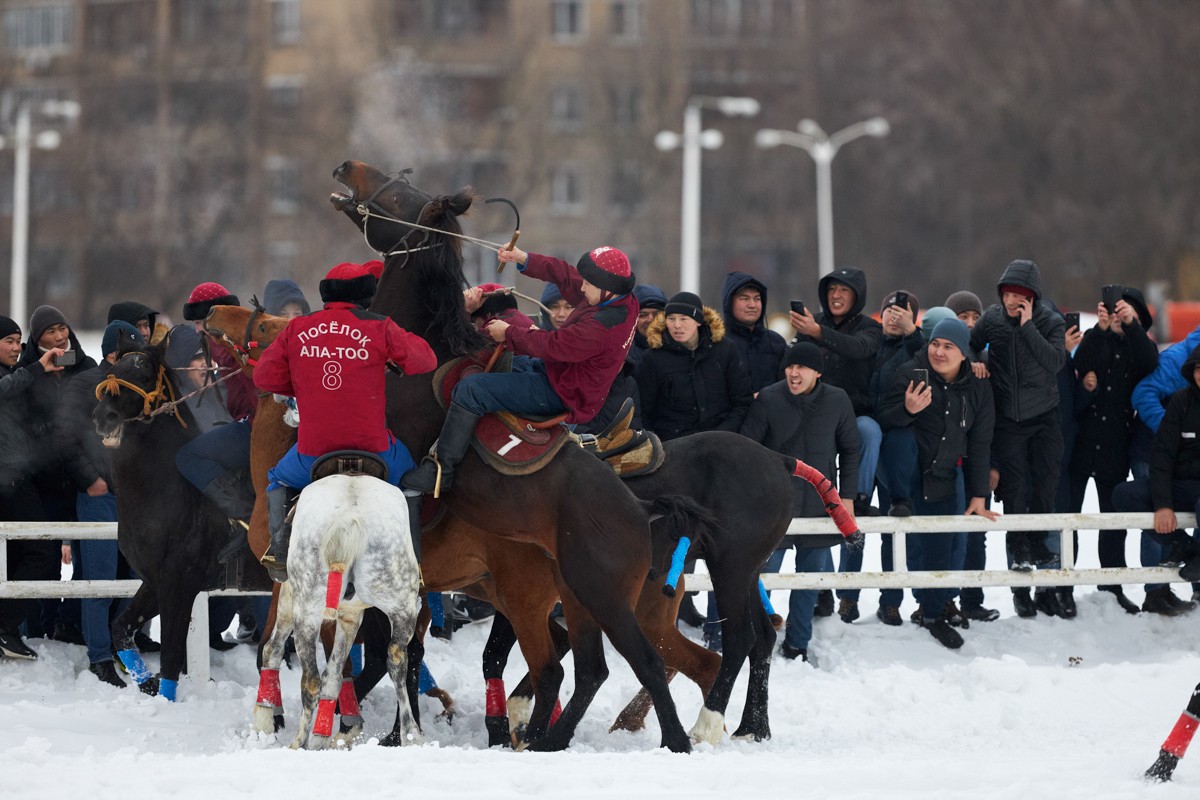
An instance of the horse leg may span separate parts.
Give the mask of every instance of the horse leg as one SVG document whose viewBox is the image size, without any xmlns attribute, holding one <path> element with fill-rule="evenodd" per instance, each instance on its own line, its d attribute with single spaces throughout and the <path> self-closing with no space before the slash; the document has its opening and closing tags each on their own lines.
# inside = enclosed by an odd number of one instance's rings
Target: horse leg
<svg viewBox="0 0 1200 800">
<path fill-rule="evenodd" d="M 755 630 L 750 608 L 750 601 L 758 602 L 756 584 L 753 597 L 744 580 L 733 581 L 727 570 L 721 571 L 722 564 L 710 562 L 718 609 L 722 617 L 723 652 L 716 680 L 709 692 L 697 720 L 689 734 L 696 741 L 718 744 L 724 733 L 724 716 L 736 678 L 754 643 Z"/>
<path fill-rule="evenodd" d="M 161 629 L 160 694 L 173 701 L 180 673 L 184 670 L 186 664 L 187 648 L 187 634 L 191 619 L 191 613 L 194 602 L 199 593 L 197 587 L 182 587 L 174 593 L 167 594 L 160 599 Z"/>
<path fill-rule="evenodd" d="M 321 639 L 323 644 L 328 642 L 329 646 L 326 663 L 322 674 L 315 722 L 307 749 L 320 750 L 328 748 L 333 734 L 333 720 L 338 699 L 343 686 L 343 670 L 360 623 L 364 606 L 354 601 L 343 601 L 338 610 L 338 615 L 334 624 L 322 624 Z M 361 716 L 358 723 L 361 730 Z"/>
<path fill-rule="evenodd" d="M 522 650 L 531 671 L 526 673 L 508 697 L 508 729 L 513 732 L 512 744 L 515 748 L 523 740 L 529 738 L 527 732 L 531 724 L 535 702 L 554 703 L 554 708 L 549 719 L 549 724 L 554 725 L 561 710 L 557 696 L 563 676 L 561 660 L 570 649 L 569 635 L 565 629 L 553 620 L 547 620 L 546 628 L 554 649 L 554 661 L 550 660 L 541 654 L 545 652 L 540 639 L 533 639 L 528 635 L 519 641 L 529 641 L 522 645 Z M 535 684 L 541 688 L 535 701 Z M 537 658 L 532 657 L 534 653 L 538 653 Z"/>
<path fill-rule="evenodd" d="M 409 701 L 409 705 L 416 728 L 420 729 L 420 718 L 419 703 L 421 668 L 424 659 L 425 649 L 421 636 L 414 631 L 406 646 L 407 665 L 405 690 Z"/>
<path fill-rule="evenodd" d="M 364 701 L 366 697 L 387 672 L 387 647 L 391 635 L 389 618 L 381 611 L 374 608 L 367 608 L 360 627 L 360 631 L 363 641 L 363 669 L 354 680 L 355 690 L 360 703 Z"/>
<path fill-rule="evenodd" d="M 323 602 L 304 602 L 297 591 L 297 597 L 294 603 L 294 615 L 295 619 L 294 638 L 297 656 L 302 667 L 301 686 L 302 709 L 296 736 L 291 745 L 291 749 L 299 749 L 305 746 L 308 740 L 317 703 L 317 696 L 320 686 L 320 673 L 316 659 L 317 641 L 319 636 L 320 612 Z M 306 591 L 306 596 L 315 593 Z"/>
<path fill-rule="evenodd" d="M 145 623 L 149 619 L 158 614 L 158 599 L 156 591 L 145 580 L 135 594 L 129 606 L 114 619 L 111 626 L 112 644 L 120 659 L 143 693 L 150 695 L 157 695 L 159 688 L 159 679 L 151 674 L 134 642 L 134 635 Z"/>
<path fill-rule="evenodd" d="M 508 708 L 505 696 L 503 674 L 513 646 L 517 644 L 517 638 L 512 624 L 504 614 L 497 609 L 482 656 L 482 669 L 485 682 L 485 725 L 488 735 L 488 747 L 503 746 L 510 743 L 510 726 L 508 716 Z"/>
<path fill-rule="evenodd" d="M 261 733 L 274 733 L 285 727 L 279 679 L 279 669 L 288 638 L 291 634 L 294 626 L 291 583 L 285 583 L 276 585 L 260 651 L 260 679 L 254 712 L 254 729 Z"/>
<path fill-rule="evenodd" d="M 746 701 L 740 725 L 732 735 L 733 740 L 750 739 L 762 741 L 770 738 L 768 707 L 768 690 L 771 658 L 776 638 L 776 634 L 768 614 L 756 592 L 752 604 L 752 615 L 757 633 L 750 657 L 750 670 Z"/>
<path fill-rule="evenodd" d="M 258 669 L 262 670 L 264 644 L 270 636 L 276 623 L 276 619 L 278 610 L 280 591 L 282 584 L 273 583 L 271 600 L 266 619 L 264 622 L 262 635 L 260 641 L 256 654 L 256 665 Z"/>
<path fill-rule="evenodd" d="M 389 614 L 392 631 L 388 649 L 388 665 L 389 675 L 395 687 L 397 698 L 398 710 L 393 729 L 380 743 L 384 746 L 397 746 L 423 743 L 423 738 L 412 711 L 406 677 L 408 670 L 408 659 L 407 646 L 415 631 L 415 622 L 416 616 L 414 607 L 411 614 L 402 608 Z"/>
</svg>

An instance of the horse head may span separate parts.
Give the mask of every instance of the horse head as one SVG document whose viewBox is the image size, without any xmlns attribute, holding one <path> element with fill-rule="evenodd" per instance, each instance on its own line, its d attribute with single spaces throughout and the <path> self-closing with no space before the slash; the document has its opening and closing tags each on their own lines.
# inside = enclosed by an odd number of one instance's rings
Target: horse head
<svg viewBox="0 0 1200 800">
<path fill-rule="evenodd" d="M 467 213 L 477 196 L 467 188 L 450 195 L 431 195 L 410 183 L 407 170 L 388 175 L 360 161 L 346 161 L 333 171 L 333 177 L 348 190 L 344 193 L 333 193 L 330 198 L 334 208 L 342 211 L 362 232 L 368 245 L 385 259 L 385 267 L 371 310 L 393 317 L 401 326 L 422 336 L 431 344 L 440 360 L 472 352 L 487 344 L 466 315 L 461 293 L 467 284 L 463 273 L 459 217 Z"/>
<path fill-rule="evenodd" d="M 172 371 L 165 364 L 166 340 L 159 345 L 128 351 L 119 357 L 112 370 L 96 387 L 95 393 L 99 402 L 91 415 L 97 431 L 106 447 L 115 448 L 120 446 L 125 425 L 128 421 L 144 421 L 164 410 L 171 410 L 182 425 L 187 426 L 173 401 L 178 399 L 178 392 Z"/>
<path fill-rule="evenodd" d="M 204 330 L 214 339 L 229 350 L 243 365 L 244 369 L 250 370 L 266 349 L 290 321 L 286 318 L 267 314 L 256 304 L 253 310 L 238 306 L 217 305 L 212 307 L 204 322 Z"/>
</svg>

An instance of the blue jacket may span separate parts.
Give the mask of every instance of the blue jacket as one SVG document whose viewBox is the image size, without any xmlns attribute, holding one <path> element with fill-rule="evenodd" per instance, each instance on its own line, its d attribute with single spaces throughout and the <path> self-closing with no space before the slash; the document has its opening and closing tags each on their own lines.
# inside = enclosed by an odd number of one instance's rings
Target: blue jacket
<svg viewBox="0 0 1200 800">
<path fill-rule="evenodd" d="M 1180 372 L 1180 368 L 1194 349 L 1200 345 L 1200 326 L 1183 339 L 1160 353 L 1157 368 L 1138 383 L 1132 394 L 1132 402 L 1140 420 L 1153 432 L 1157 432 L 1165 412 L 1166 405 L 1173 394 L 1187 385 Z"/>
</svg>

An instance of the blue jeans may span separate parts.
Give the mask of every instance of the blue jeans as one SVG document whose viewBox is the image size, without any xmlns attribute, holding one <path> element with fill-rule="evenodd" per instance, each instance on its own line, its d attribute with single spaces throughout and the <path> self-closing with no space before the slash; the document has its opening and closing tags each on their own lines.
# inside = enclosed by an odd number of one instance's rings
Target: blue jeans
<svg viewBox="0 0 1200 800">
<path fill-rule="evenodd" d="M 1154 503 L 1150 493 L 1149 481 L 1140 479 L 1119 484 L 1112 492 L 1112 504 L 1115 510 L 1129 512 L 1154 511 Z M 1176 511 L 1200 513 L 1200 480 L 1172 480 L 1172 505 Z M 1165 552 L 1169 535 L 1159 535 L 1151 529 L 1142 531 L 1141 554 L 1142 566 L 1155 566 L 1162 562 Z M 1168 584 L 1148 584 L 1144 587 L 1148 591 L 1165 588 Z"/>
<path fill-rule="evenodd" d="M 924 533 L 911 535 L 910 540 L 917 544 L 914 560 L 918 569 L 928 571 L 945 571 L 953 568 L 955 541 L 961 534 Z M 956 590 L 943 588 L 913 589 L 925 619 L 931 620 L 940 616 L 947 602 L 953 598 Z M 953 515 L 956 511 L 958 499 L 954 493 L 941 500 L 927 501 L 918 493 L 914 500 L 914 510 L 917 515 Z"/>
<path fill-rule="evenodd" d="M 860 457 L 857 488 L 857 493 L 866 496 L 869 501 L 874 491 L 877 465 L 880 457 L 880 449 L 883 437 L 882 431 L 877 421 L 869 416 L 857 416 L 856 421 L 857 428 L 860 438 Z"/>
<path fill-rule="evenodd" d="M 817 600 L 818 590 L 792 590 L 789 599 L 789 611 L 785 632 L 785 643 L 794 648 L 807 649 L 812 636 L 813 614 Z M 796 548 L 796 572 L 834 572 L 830 548 L 809 549 Z M 776 550 L 764 565 L 763 572 L 779 572 L 784 557 L 786 553 L 786 547 Z"/>
<path fill-rule="evenodd" d="M 567 410 L 549 382 L 543 361 L 526 356 L 514 356 L 512 366 L 512 372 L 469 375 L 457 384 L 452 391 L 452 402 L 479 416 L 494 411 L 505 410 L 520 414 L 547 416 L 559 414 Z"/>
<path fill-rule="evenodd" d="M 112 651 L 110 615 L 115 598 L 83 598 L 81 602 L 81 629 L 87 649 L 90 664 L 112 660 Z M 82 540 L 78 542 L 76 568 L 81 580 L 115 580 L 118 575 L 119 549 L 116 540 Z M 77 514 L 80 522 L 111 522 L 117 520 L 116 497 L 110 493 L 94 497 L 80 492 L 77 496 Z M 118 605 L 118 611 L 123 609 L 131 602 L 131 598 L 122 598 Z"/>
<path fill-rule="evenodd" d="M 268 492 L 283 485 L 295 489 L 301 489 L 311 483 L 311 471 L 313 464 L 321 457 L 300 454 L 297 449 L 298 445 L 293 445 L 274 467 L 268 471 Z M 397 487 L 403 475 L 414 468 L 415 464 L 407 448 L 389 433 L 390 448 L 378 454 L 388 466 L 388 482 Z"/>
<path fill-rule="evenodd" d="M 249 468 L 250 458 L 251 426 L 249 422 L 243 421 L 224 424 L 204 433 L 183 446 L 177 451 L 175 459 L 178 471 L 201 492 L 214 480 L 226 472 Z"/>
</svg>

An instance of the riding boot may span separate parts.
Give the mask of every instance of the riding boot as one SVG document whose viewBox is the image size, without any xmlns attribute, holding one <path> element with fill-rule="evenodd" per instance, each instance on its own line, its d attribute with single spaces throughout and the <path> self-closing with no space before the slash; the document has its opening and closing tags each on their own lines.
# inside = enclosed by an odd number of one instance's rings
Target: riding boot
<svg viewBox="0 0 1200 800">
<path fill-rule="evenodd" d="M 438 480 L 438 464 L 442 465 L 440 491 L 443 492 L 451 488 L 454 470 L 464 456 L 474 434 L 475 428 L 480 417 L 460 405 L 451 403 L 436 446 L 436 462 L 428 457 L 416 468 L 408 472 L 401 480 L 401 486 L 406 489 L 427 493 L 433 493 Z"/>
<path fill-rule="evenodd" d="M 413 550 L 418 566 L 421 560 L 421 511 L 422 495 L 414 490 L 408 490 L 404 492 L 408 507 L 410 528 Z"/>
<path fill-rule="evenodd" d="M 287 581 L 286 563 L 291 530 L 291 511 L 301 491 L 285 486 L 267 492 L 269 520 L 269 527 L 271 536 L 269 548 L 260 561 L 266 569 L 273 581 L 280 583 Z"/>
<path fill-rule="evenodd" d="M 219 553 L 218 560 L 222 563 L 226 563 L 241 553 L 247 546 L 246 535 L 250 518 L 255 502 L 255 496 L 245 470 L 238 470 L 223 473 L 201 490 L 205 497 L 230 519 L 231 528 L 229 541 Z"/>
</svg>

